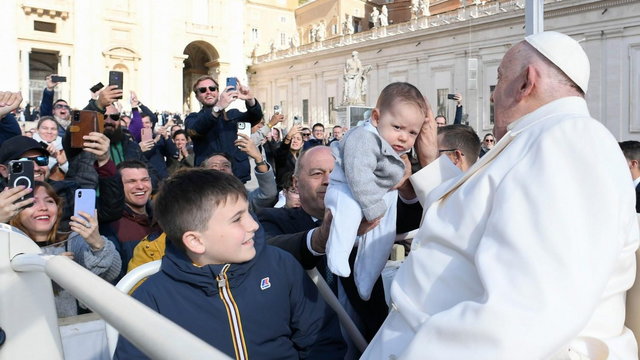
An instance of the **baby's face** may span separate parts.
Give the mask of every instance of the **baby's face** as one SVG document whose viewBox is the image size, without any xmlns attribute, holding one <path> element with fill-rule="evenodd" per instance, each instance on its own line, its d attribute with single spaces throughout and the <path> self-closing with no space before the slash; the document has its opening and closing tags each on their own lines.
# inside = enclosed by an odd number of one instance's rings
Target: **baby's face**
<svg viewBox="0 0 640 360">
<path fill-rule="evenodd" d="M 372 118 L 372 124 L 376 126 L 381 137 L 388 142 L 397 153 L 403 153 L 409 151 L 413 146 L 417 136 L 425 119 L 425 115 L 417 105 L 401 101 L 396 101 L 391 108 L 382 113 L 377 109 L 374 110 L 375 114 Z"/>
</svg>

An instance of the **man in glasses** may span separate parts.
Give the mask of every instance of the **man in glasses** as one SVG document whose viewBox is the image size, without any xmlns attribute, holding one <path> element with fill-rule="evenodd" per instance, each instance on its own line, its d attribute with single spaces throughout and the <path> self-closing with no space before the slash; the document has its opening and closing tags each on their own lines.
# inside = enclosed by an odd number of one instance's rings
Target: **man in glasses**
<svg viewBox="0 0 640 360">
<path fill-rule="evenodd" d="M 439 151 L 440 155 L 444 154 L 450 159 L 452 163 L 462 171 L 466 171 L 477 161 L 480 148 L 480 141 L 474 129 L 466 125 L 454 124 L 456 125 L 447 125 L 442 127 L 438 127 L 438 138 L 437 136 Z"/>
<path fill-rule="evenodd" d="M 65 130 L 70 123 L 71 108 L 66 101 L 62 99 L 58 99 L 54 102 L 53 100 L 55 87 L 60 83 L 52 81 L 52 75 L 45 76 L 46 84 L 46 88 L 44 89 L 40 108 L 40 116 L 53 116 L 58 125 L 58 136 L 63 137 Z"/>
<path fill-rule="evenodd" d="M 212 153 L 228 153 L 233 160 L 233 174 L 243 182 L 250 180 L 250 165 L 247 155 L 238 149 L 235 142 L 238 137 L 237 132 L 237 122 L 248 122 L 253 126 L 260 122 L 263 116 L 260 104 L 254 97 L 249 88 L 238 81 L 237 88 L 230 87 L 220 89 L 216 80 L 208 74 L 197 79 L 193 86 L 193 90 L 202 107 L 199 112 L 189 114 L 185 120 L 186 130 L 193 141 L 196 167 Z M 244 101 L 247 111 L 243 112 L 236 109 L 225 110 L 236 98 Z"/>
<path fill-rule="evenodd" d="M 312 128 L 312 137 L 305 137 L 305 131 L 303 131 L 303 141 L 305 141 L 303 146 L 303 150 L 306 150 L 312 147 L 320 145 L 326 145 L 325 133 L 325 129 L 323 123 L 315 123 Z"/>
<path fill-rule="evenodd" d="M 311 137 L 312 133 L 310 129 L 306 127 L 301 130 L 301 135 L 304 142 L 308 141 Z"/>
</svg>

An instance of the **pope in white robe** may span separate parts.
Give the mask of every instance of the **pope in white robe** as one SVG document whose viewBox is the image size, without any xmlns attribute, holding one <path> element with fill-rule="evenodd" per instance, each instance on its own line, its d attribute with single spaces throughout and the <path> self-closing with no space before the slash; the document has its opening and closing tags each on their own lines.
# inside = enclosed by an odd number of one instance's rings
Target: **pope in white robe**
<svg viewBox="0 0 640 360">
<path fill-rule="evenodd" d="M 588 61 L 580 67 L 580 45 L 561 33 L 542 33 L 529 38 L 508 51 L 499 68 L 499 79 L 493 98 L 496 109 L 496 136 L 501 136 L 499 143 L 463 175 L 443 156 L 412 176 L 411 181 L 424 209 L 423 220 L 409 256 L 398 272 L 391 286 L 391 312 L 361 359 L 497 360 L 507 359 L 637 359 L 637 347 L 633 334 L 625 326 L 625 293 L 633 285 L 635 276 L 635 254 L 639 240 L 633 185 L 625 160 L 615 139 L 603 125 L 591 117 L 581 91 L 586 93 L 589 71 Z M 551 70 L 563 73 L 571 80 L 566 84 L 551 83 Z"/>
</svg>

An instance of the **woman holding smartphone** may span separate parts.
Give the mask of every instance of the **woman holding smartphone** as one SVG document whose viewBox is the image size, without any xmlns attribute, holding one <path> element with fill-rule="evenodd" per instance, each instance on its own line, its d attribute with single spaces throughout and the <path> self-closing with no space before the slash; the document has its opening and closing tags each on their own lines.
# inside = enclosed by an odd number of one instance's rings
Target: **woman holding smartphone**
<svg viewBox="0 0 640 360">
<path fill-rule="evenodd" d="M 283 187 L 285 173 L 293 173 L 297 159 L 304 143 L 301 133 L 301 125 L 297 124 L 294 124 L 285 137 L 275 154 L 276 176 L 276 181 L 280 191 Z"/>
<path fill-rule="evenodd" d="M 23 209 L 11 219 L 10 224 L 21 230 L 41 247 L 44 254 L 68 256 L 79 264 L 107 281 L 113 280 L 119 275 L 121 267 L 121 259 L 113 243 L 99 234 L 97 216 L 80 211 L 78 216 L 71 216 L 70 226 L 72 233 L 58 233 L 58 228 L 62 211 L 62 200 L 50 185 L 36 180 L 34 188 L 33 205 Z M 72 295 L 54 283 L 54 290 L 56 309 L 59 317 L 66 317 L 78 314 L 77 301 Z"/>
</svg>

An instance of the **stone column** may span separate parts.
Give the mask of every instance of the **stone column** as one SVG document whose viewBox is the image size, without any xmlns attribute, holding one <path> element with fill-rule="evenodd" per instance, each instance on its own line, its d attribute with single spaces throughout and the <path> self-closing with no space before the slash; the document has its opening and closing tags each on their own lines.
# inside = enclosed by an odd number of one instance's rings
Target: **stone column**
<svg viewBox="0 0 640 360">
<path fill-rule="evenodd" d="M 31 49 L 27 47 L 22 47 L 20 51 L 20 90 L 23 95 L 23 101 L 26 105 L 27 102 L 32 103 L 34 102 L 30 98 L 30 86 L 29 61 Z"/>
</svg>

